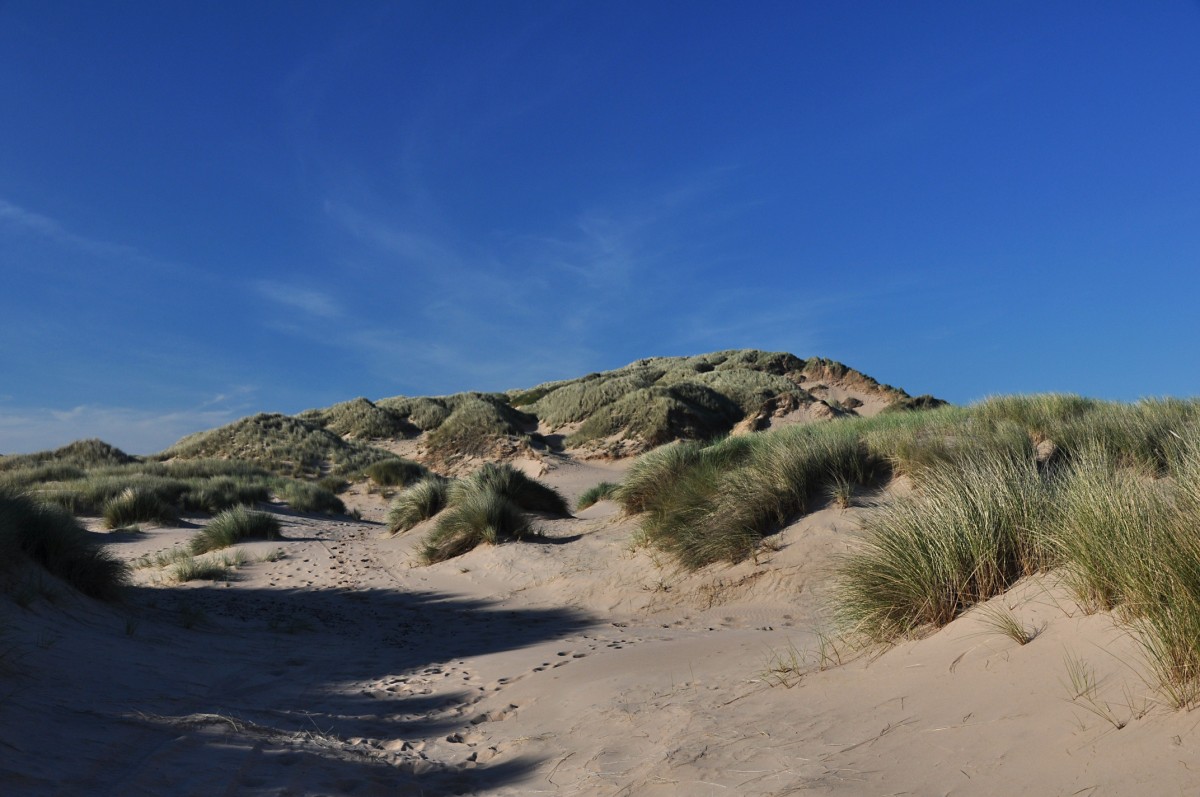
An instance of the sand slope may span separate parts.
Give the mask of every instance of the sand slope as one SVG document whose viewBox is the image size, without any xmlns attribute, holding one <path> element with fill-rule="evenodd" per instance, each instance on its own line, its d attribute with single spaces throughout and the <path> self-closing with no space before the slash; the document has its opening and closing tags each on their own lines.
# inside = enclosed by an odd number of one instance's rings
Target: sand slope
<svg viewBox="0 0 1200 797">
<path fill-rule="evenodd" d="M 830 561 L 853 535 L 857 510 L 822 509 L 789 528 L 758 561 L 686 575 L 629 542 L 634 526 L 605 501 L 569 520 L 544 522 L 545 540 L 487 548 L 432 567 L 414 567 L 411 554 L 422 529 L 391 539 L 380 539 L 383 500 L 357 489 L 347 500 L 364 511 L 364 522 L 281 513 L 287 540 L 243 545 L 251 560 L 226 583 L 168 584 L 156 568 L 142 568 L 126 605 L 113 608 L 82 599 L 43 576 L 27 606 L 0 600 L 0 779 L 5 794 L 171 795 L 466 794 L 530 795 L 1039 794 L 1188 793 L 1200 743 L 1200 717 L 1158 706 L 1131 638 L 1104 615 L 1084 615 L 1051 579 L 1028 580 L 998 600 L 1039 634 L 1025 647 L 989 628 L 978 609 L 931 637 L 870 656 L 841 657 L 818 636 L 827 622 Z M 543 478 L 572 497 L 598 481 L 619 479 L 623 465 L 552 460 Z M 128 559 L 185 545 L 195 528 L 180 527 L 112 537 L 115 550 Z"/>
</svg>

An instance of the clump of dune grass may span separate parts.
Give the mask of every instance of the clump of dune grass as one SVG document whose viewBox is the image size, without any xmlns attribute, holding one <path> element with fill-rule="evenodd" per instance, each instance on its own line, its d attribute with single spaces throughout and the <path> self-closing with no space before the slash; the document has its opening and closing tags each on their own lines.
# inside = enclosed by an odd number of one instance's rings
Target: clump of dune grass
<svg viewBox="0 0 1200 797">
<path fill-rule="evenodd" d="M 435 527 L 423 541 L 420 554 L 425 563 L 440 562 L 466 553 L 483 543 L 495 544 L 508 540 L 520 540 L 530 535 L 531 529 L 528 519 L 512 500 L 492 489 L 476 489 L 459 493 L 453 504 L 441 513 Z"/>
<path fill-rule="evenodd" d="M 595 504 L 601 500 L 611 500 L 620 486 L 616 483 L 605 481 L 593 486 L 582 493 L 577 500 L 576 505 L 576 510 L 581 511 Z"/>
<path fill-rule="evenodd" d="M 256 511 L 243 507 L 235 507 L 221 513 L 212 519 L 191 541 L 190 550 L 192 554 L 200 554 L 234 545 L 242 540 L 251 538 L 266 539 L 278 539 L 280 535 L 280 524 L 277 518 L 267 513 Z"/>
<path fill-rule="evenodd" d="M 451 484 L 449 502 L 455 505 L 461 496 L 479 493 L 494 493 L 507 499 L 521 509 L 565 518 L 570 515 L 569 507 L 560 493 L 525 474 L 510 464 L 488 463 L 470 475 Z"/>
<path fill-rule="evenodd" d="M 103 506 L 103 517 L 107 528 L 113 529 L 139 522 L 151 522 L 167 524 L 177 521 L 177 514 L 173 506 L 152 492 L 131 487 L 125 489 L 122 493 L 108 500 Z"/>
<path fill-rule="evenodd" d="M 409 530 L 423 521 L 433 517 L 446 506 L 449 482 L 442 477 L 431 475 L 408 487 L 395 497 L 390 506 L 387 517 L 388 534 L 395 534 Z"/>
<path fill-rule="evenodd" d="M 313 483 L 290 479 L 280 479 L 274 483 L 274 494 L 292 509 L 298 512 L 329 514 L 344 514 L 346 510 L 344 503 L 336 494 Z"/>
<path fill-rule="evenodd" d="M 683 565 L 692 569 L 719 561 L 735 562 L 752 555 L 761 538 L 776 532 L 806 509 L 833 484 L 857 485 L 873 482 L 881 465 L 862 442 L 858 422 L 789 427 L 772 433 L 727 438 L 707 446 L 679 443 L 647 453 L 634 464 L 616 496 L 628 513 L 644 513 L 641 528 L 645 541 L 673 555 Z"/>
<path fill-rule="evenodd" d="M 395 458 L 374 463 L 366 468 L 364 472 L 371 481 L 380 486 L 389 487 L 399 486 L 403 487 L 414 483 L 426 477 L 429 473 L 428 469 L 416 462 L 399 458 Z"/>
<path fill-rule="evenodd" d="M 25 495 L 0 490 L 0 567 L 14 563 L 23 555 L 85 594 L 103 600 L 114 600 L 120 597 L 123 587 L 128 583 L 129 567 L 112 555 L 88 533 L 76 519 L 60 507 L 42 504 Z"/>
<path fill-rule="evenodd" d="M 613 497 L 628 514 L 635 514 L 648 511 L 666 497 L 665 493 L 671 484 L 689 470 L 692 465 L 699 461 L 703 445 L 694 441 L 680 441 L 656 448 L 637 458 Z"/>
<path fill-rule="evenodd" d="M 874 640 L 886 640 L 912 633 L 925 626 L 943 626 L 972 605 L 1002 593 L 1018 579 L 1042 569 L 1053 559 L 1037 532 L 1048 516 L 1048 495 L 1034 461 L 987 449 L 962 462 L 930 466 L 917 490 L 869 513 L 863 521 L 864 535 L 859 547 L 841 561 L 837 578 L 836 609 L 845 628 Z"/>
<path fill-rule="evenodd" d="M 463 554 L 484 543 L 495 544 L 503 541 L 524 539 L 533 533 L 527 512 L 566 518 L 570 515 L 566 502 L 557 491 L 529 477 L 509 464 L 487 464 L 468 477 L 440 486 L 422 488 L 423 482 L 415 486 L 429 491 L 426 498 L 435 502 L 444 489 L 445 508 L 437 515 L 437 523 L 423 542 L 420 554 L 425 563 L 434 563 Z M 425 512 L 412 505 L 423 493 L 413 493 L 414 500 L 402 502 L 396 519 L 402 526 Z"/>
<path fill-rule="evenodd" d="M 1082 605 L 1094 609 L 1111 609 L 1132 626 L 1160 690 L 1178 707 L 1194 706 L 1200 696 L 1200 538 L 1195 531 L 1200 525 L 1200 432 L 1190 429 L 1174 481 L 1154 479 L 1136 469 L 1117 467 L 1107 452 L 1095 451 L 1091 456 L 1077 459 L 1063 478 L 1058 493 L 1060 509 L 1054 525 L 1053 540 L 1063 564 L 1067 582 Z"/>
</svg>

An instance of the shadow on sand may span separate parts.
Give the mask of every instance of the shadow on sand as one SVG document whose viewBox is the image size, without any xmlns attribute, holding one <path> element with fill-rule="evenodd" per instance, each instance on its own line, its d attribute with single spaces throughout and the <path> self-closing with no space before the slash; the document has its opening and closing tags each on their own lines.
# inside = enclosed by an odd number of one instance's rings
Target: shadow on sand
<svg viewBox="0 0 1200 797">
<path fill-rule="evenodd" d="M 474 706 L 497 687 L 479 682 L 462 659 L 561 639 L 593 625 L 595 619 L 566 608 L 506 610 L 493 602 L 427 591 L 353 590 L 292 590 L 190 585 L 186 588 L 132 587 L 120 615 L 128 617 L 125 635 L 110 631 L 102 640 L 69 631 L 80 624 L 69 605 L 50 609 L 59 628 L 54 647 L 31 654 L 28 669 L 37 671 L 19 703 L 6 706 L 11 734 L 0 728 L 0 768 L 11 769 L 27 794 L 74 792 L 94 794 L 181 793 L 219 787 L 222 793 L 463 794 L 495 791 L 540 765 L 537 759 L 501 755 L 489 763 L 492 751 L 478 744 L 488 723 L 503 720 Z M 75 740 L 62 761 L 3 761 L 21 747 L 20 717 L 40 714 L 43 721 L 58 715 Z M 64 678 L 75 678 L 76 694 L 54 689 Z"/>
</svg>

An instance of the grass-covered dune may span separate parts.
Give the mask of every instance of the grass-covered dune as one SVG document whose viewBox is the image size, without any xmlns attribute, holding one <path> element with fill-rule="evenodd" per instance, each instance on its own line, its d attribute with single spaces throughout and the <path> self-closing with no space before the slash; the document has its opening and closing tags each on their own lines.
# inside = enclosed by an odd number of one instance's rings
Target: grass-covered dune
<svg viewBox="0 0 1200 797">
<path fill-rule="evenodd" d="M 436 459 L 447 459 L 460 456 L 487 456 L 496 454 L 509 441 L 524 440 L 537 424 L 537 418 L 511 406 L 505 394 L 485 393 L 462 393 L 449 396 L 411 398 L 397 397 L 381 400 L 378 404 L 397 413 L 414 426 L 427 434 L 425 441 L 426 452 Z"/>
<path fill-rule="evenodd" d="M 278 473 L 299 477 L 315 478 L 327 473 L 335 475 L 354 475 L 374 463 L 395 457 L 390 453 L 354 440 L 349 440 L 311 420 L 278 414 L 258 414 L 218 428 L 189 435 L 153 458 L 160 460 L 224 459 L 251 463 Z"/>
<path fill-rule="evenodd" d="M 890 640 L 946 624 L 973 605 L 1002 593 L 1023 577 L 1045 572 L 1059 574 L 1085 608 L 1111 610 L 1132 627 L 1146 651 L 1163 692 L 1177 705 L 1194 705 L 1200 697 L 1200 402 L 1169 400 L 1118 404 L 1065 395 L 994 398 L 969 407 L 894 414 L 725 439 L 711 444 L 677 443 L 650 452 L 637 461 L 616 494 L 626 511 L 639 516 L 645 541 L 673 554 L 684 567 L 746 558 L 763 539 L 803 513 L 832 499 L 846 504 L 867 488 L 878 488 L 902 474 L 913 488 L 865 510 L 861 540 L 838 566 L 836 610 L 845 632 L 870 640 Z"/>
<path fill-rule="evenodd" d="M 565 439 L 568 447 L 583 446 L 614 437 L 632 439 L 650 448 L 676 439 L 706 439 L 729 432 L 735 425 L 773 405 L 805 406 L 819 401 L 807 388 L 833 381 L 878 396 L 891 405 L 913 400 L 904 391 L 880 383 L 837 362 L 820 358 L 802 359 L 787 353 L 750 350 L 733 350 L 688 357 L 663 357 L 640 360 L 625 367 L 572 380 L 548 383 L 528 390 L 510 392 L 510 401 L 552 428 L 577 425 L 577 429 Z"/>
<path fill-rule="evenodd" d="M 226 459 L 246 461 L 292 476 L 313 477 L 325 473 L 350 476 L 391 455 L 368 443 L 419 438 L 426 463 L 452 464 L 464 458 L 498 458 L 550 444 L 537 433 L 538 428 L 561 434 L 567 448 L 585 447 L 617 454 L 636 453 L 676 439 L 704 440 L 729 433 L 737 424 L 823 402 L 818 394 L 832 386 L 897 408 L 937 406 L 944 403 L 927 396 L 918 399 L 836 362 L 821 358 L 802 359 L 788 353 L 734 350 L 688 357 L 663 357 L 640 360 L 622 368 L 506 393 L 466 392 L 444 396 L 392 397 L 373 402 L 363 397 L 290 416 L 264 413 L 185 438 L 159 455 L 158 459 Z M 862 402 L 855 397 L 844 402 L 830 397 L 828 414 L 853 416 Z"/>
<path fill-rule="evenodd" d="M 56 505 L 75 515 L 103 517 L 108 528 L 119 528 L 142 522 L 171 523 L 183 512 L 215 514 L 232 507 L 259 503 L 276 496 L 297 511 L 342 513 L 346 509 L 326 480 L 299 480 L 244 461 L 221 459 L 172 460 L 165 462 L 125 455 L 80 459 L 77 448 L 68 447 L 57 451 L 0 458 L 0 489 L 26 494 L 39 502 Z M 121 452 L 105 444 L 100 444 L 105 452 Z M 405 462 L 394 458 L 380 462 Z"/>
<path fill-rule="evenodd" d="M 297 415 L 298 419 L 327 430 L 341 437 L 362 440 L 398 439 L 415 436 L 421 431 L 410 423 L 404 415 L 384 406 L 380 406 L 364 398 L 360 397 L 328 408 L 308 410 Z"/>
</svg>

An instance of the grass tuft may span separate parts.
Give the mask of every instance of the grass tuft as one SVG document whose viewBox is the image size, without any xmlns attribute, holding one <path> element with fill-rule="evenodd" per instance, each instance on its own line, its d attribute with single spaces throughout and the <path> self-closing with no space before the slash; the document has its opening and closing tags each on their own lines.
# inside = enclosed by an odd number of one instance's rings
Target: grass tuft
<svg viewBox="0 0 1200 797">
<path fill-rule="evenodd" d="M 84 594 L 103 600 L 117 600 L 129 578 L 129 568 L 101 545 L 66 511 L 56 506 L 40 504 L 28 496 L 0 491 L 0 566 L 12 565 L 22 554 Z"/>
<path fill-rule="evenodd" d="M 103 517 L 107 528 L 114 529 L 140 522 L 149 522 L 168 524 L 175 522 L 178 517 L 174 507 L 154 493 L 134 487 L 129 487 L 117 496 L 108 500 L 103 506 Z"/>
<path fill-rule="evenodd" d="M 619 484 L 605 481 L 598 484 L 590 488 L 582 493 L 577 500 L 576 505 L 576 510 L 581 511 L 593 505 L 601 500 L 608 500 L 613 498 L 619 489 Z"/>
<path fill-rule="evenodd" d="M 434 528 L 422 543 L 420 556 L 427 563 L 440 562 L 466 553 L 483 543 L 496 544 L 503 541 L 523 539 L 530 534 L 529 522 L 518 506 L 507 497 L 491 489 L 474 490 L 459 494 L 453 505 L 443 512 Z"/>
<path fill-rule="evenodd" d="M 388 533 L 392 535 L 405 531 L 434 516 L 446 507 L 449 482 L 442 477 L 431 475 L 405 489 L 391 503 L 387 517 Z"/>
<path fill-rule="evenodd" d="M 374 463 L 365 469 L 365 473 L 376 485 L 388 487 L 398 486 L 403 487 L 413 484 L 429 475 L 428 469 L 418 463 L 404 459 L 397 459 L 384 460 Z"/>
<path fill-rule="evenodd" d="M 863 522 L 865 535 L 859 548 L 846 556 L 839 566 L 837 610 L 843 625 L 872 639 L 885 640 L 909 634 L 926 625 L 943 626 L 969 607 L 1003 592 L 1020 577 L 1036 572 L 1050 562 L 1050 555 L 1035 530 L 1048 518 L 1047 500 L 1034 460 L 1014 457 L 1005 452 L 981 451 L 958 464 L 930 465 L 918 490 L 870 512 Z"/>
<path fill-rule="evenodd" d="M 277 518 L 267 513 L 255 511 L 242 507 L 235 507 L 221 513 L 214 518 L 192 539 L 190 550 L 192 554 L 200 554 L 231 546 L 247 538 L 272 539 L 280 538 L 280 524 Z"/>
</svg>

